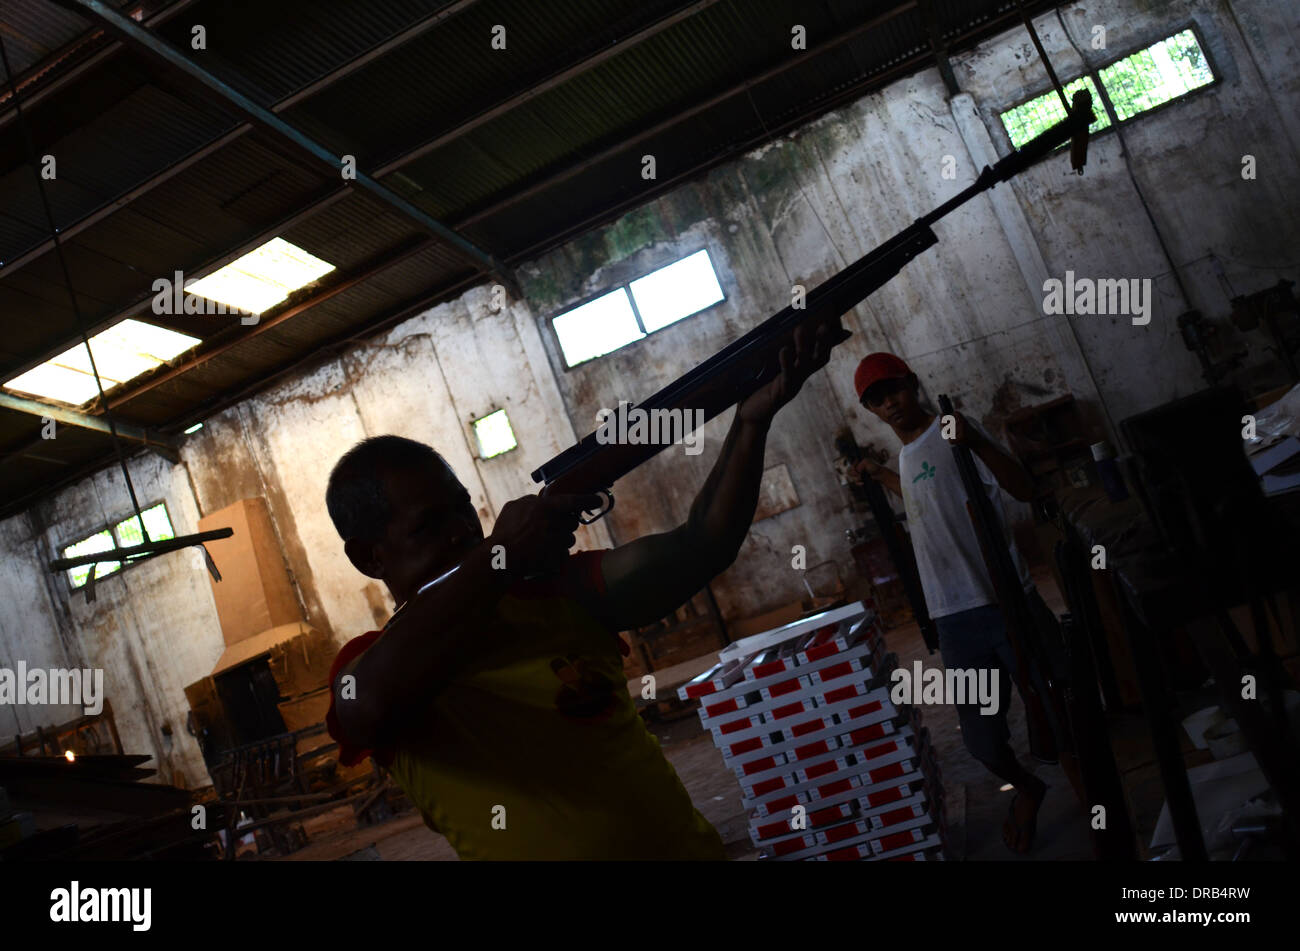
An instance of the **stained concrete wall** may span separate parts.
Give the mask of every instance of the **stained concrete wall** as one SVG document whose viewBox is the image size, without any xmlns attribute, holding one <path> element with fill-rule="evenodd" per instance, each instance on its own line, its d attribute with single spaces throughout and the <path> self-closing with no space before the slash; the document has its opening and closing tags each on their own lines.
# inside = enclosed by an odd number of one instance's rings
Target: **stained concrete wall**
<svg viewBox="0 0 1300 951">
<path fill-rule="evenodd" d="M 1085 178 L 1066 175 L 1059 159 L 1030 170 L 1012 183 L 1052 276 L 1059 278 L 1070 268 L 1079 276 L 1151 278 L 1157 294 L 1151 324 L 1135 328 L 1127 318 L 1079 317 L 1070 320 L 1113 421 L 1203 387 L 1198 360 L 1182 343 L 1175 319 L 1189 308 L 1221 321 L 1231 309 L 1226 285 L 1238 294 L 1261 290 L 1283 277 L 1294 279 L 1300 239 L 1297 110 L 1300 105 L 1296 7 L 1287 1 L 1149 0 L 1138 5 L 1109 0 L 1074 5 L 1035 20 L 1048 54 L 1063 81 L 1130 51 L 1191 25 L 1196 30 L 1220 82 L 1181 101 L 1093 138 Z M 1002 149 L 1009 146 L 996 114 L 1025 98 L 1018 89 L 1047 90 L 1050 83 L 1025 31 L 1011 42 L 988 44 L 954 63 L 958 84 L 978 101 L 991 134 Z M 1246 368 L 1267 362 L 1262 335 L 1235 335 L 1227 349 L 1247 351 Z M 1106 50 L 1091 48 L 1094 26 L 1105 27 Z M 1243 179 L 1243 156 L 1255 156 L 1257 178 Z M 1157 230 L 1169 252 L 1161 250 Z"/>
<path fill-rule="evenodd" d="M 497 314 L 480 287 L 216 416 L 186 442 L 180 466 L 141 453 L 130 461 L 142 503 L 165 499 L 178 532 L 194 531 L 198 517 L 249 495 L 266 497 L 305 619 L 340 641 L 379 624 L 393 606 L 386 592 L 348 565 L 322 505 L 332 461 L 363 436 L 392 431 L 428 442 L 442 451 L 465 482 L 487 528 L 506 500 L 534 489 L 527 473 L 594 426 L 597 409 L 642 399 L 789 302 L 793 283 L 815 286 L 974 179 L 979 161 L 938 73 L 931 69 L 855 102 L 520 268 L 526 299 Z M 1010 206 L 979 197 L 936 227 L 941 242 L 845 319 L 854 336 L 778 419 L 768 443 L 767 465 L 786 464 L 801 504 L 755 525 L 736 565 L 713 584 L 724 615 L 745 616 L 802 596 L 804 574 L 790 569 L 791 546 L 805 545 L 809 567 L 829 560 L 848 572 L 849 499 L 832 474 L 832 434 L 846 420 L 860 440 L 896 450 L 893 436 L 856 405 L 850 379 L 857 360 L 872 349 L 892 349 L 913 364 L 931 394 L 947 390 L 961 409 L 995 429 L 1006 412 L 1072 390 L 1116 419 L 1200 387 L 1198 367 L 1177 336 L 1173 318 L 1185 308 L 1136 189 L 1143 191 L 1195 308 L 1222 318 L 1226 303 L 1207 253 L 1213 248 L 1237 293 L 1271 284 L 1300 244 L 1294 212 L 1300 105 L 1295 24 L 1280 2 L 1202 0 L 1191 3 L 1081 3 L 1063 10 L 1064 23 L 1080 46 L 1101 22 L 1116 54 L 1195 22 L 1224 81 L 1213 89 L 1134 122 L 1124 132 L 1128 161 L 1113 131 L 1093 140 L 1087 176 L 1070 177 L 1060 156 L 1005 186 Z M 91 606 L 42 568 L 58 548 L 128 514 L 120 472 L 110 468 L 0 525 L 0 663 L 103 665 L 125 745 L 157 757 L 163 779 L 206 782 L 197 744 L 184 732 L 184 686 L 211 671 L 223 647 L 207 575 L 188 552 L 164 556 L 103 581 Z M 556 312 L 702 247 L 710 248 L 727 300 L 611 355 L 565 371 L 548 321 Z M 706 425 L 702 456 L 670 449 L 616 486 L 618 505 L 605 522 L 580 533 L 583 548 L 608 545 L 678 525 L 716 456 L 732 413 Z M 958 81 L 991 144 L 1006 150 L 996 111 L 1047 86 L 1023 31 L 1014 31 L 954 61 Z M 1127 318 L 1045 317 L 1034 266 L 1054 276 L 1152 277 L 1163 294 L 1150 326 L 1134 328 Z M 490 461 L 477 460 L 468 421 L 505 407 L 520 448 Z M 1054 14 L 1037 21 L 1059 72 L 1070 79 L 1079 61 Z M 0 712 L 0 736 L 36 725 L 30 707 Z M 1241 154 L 1257 155 L 1259 178 L 1241 180 Z M 46 725 L 73 714 L 41 710 Z M 952 156 L 956 178 L 944 178 L 945 156 Z M 833 572 L 814 573 L 820 587 Z"/>
</svg>

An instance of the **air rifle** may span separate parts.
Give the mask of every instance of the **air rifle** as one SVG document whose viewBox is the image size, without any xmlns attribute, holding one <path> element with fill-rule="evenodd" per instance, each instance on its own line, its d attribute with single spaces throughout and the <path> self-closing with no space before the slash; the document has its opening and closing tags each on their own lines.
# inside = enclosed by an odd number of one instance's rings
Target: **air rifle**
<svg viewBox="0 0 1300 951">
<path fill-rule="evenodd" d="M 1066 119 L 1050 128 L 992 166 L 985 166 L 973 184 L 808 293 L 802 306 L 789 305 L 640 404 L 622 404 L 606 422 L 613 432 L 628 432 L 620 413 L 665 411 L 679 415 L 687 426 L 711 419 L 764 386 L 779 373 L 779 352 L 792 344 L 795 329 L 803 324 L 812 329 L 829 320 L 836 320 L 894 277 L 909 261 L 939 241 L 931 226 L 976 196 L 1028 168 L 1068 141 L 1084 142 L 1093 116 L 1089 92 L 1077 91 Z M 613 483 L 661 451 L 668 442 L 601 442 L 596 430 L 531 473 L 533 481 L 544 483 L 543 493 L 595 494 L 602 497 L 602 507 L 590 516 L 579 515 L 584 524 L 596 521 L 613 507 Z M 834 344 L 847 339 L 847 331 Z"/>
<path fill-rule="evenodd" d="M 1012 558 L 1001 520 L 994 508 L 979 474 L 970 447 L 954 443 L 952 447 L 955 463 L 967 495 L 967 505 L 999 606 L 1004 616 L 1008 640 L 1012 648 L 1017 669 L 1013 673 L 1026 707 L 1026 718 L 1031 752 L 1041 760 L 1056 761 L 1058 750 L 1047 713 L 1049 703 L 1058 723 L 1064 731 L 1069 723 L 1058 685 L 1053 682 L 1050 666 L 1042 655 L 1041 644 L 1020 575 Z M 941 393 L 936 400 L 943 417 L 955 416 L 950 399 Z M 1045 698 L 1034 682 L 1031 672 L 1037 669 L 1047 687 Z"/>
</svg>

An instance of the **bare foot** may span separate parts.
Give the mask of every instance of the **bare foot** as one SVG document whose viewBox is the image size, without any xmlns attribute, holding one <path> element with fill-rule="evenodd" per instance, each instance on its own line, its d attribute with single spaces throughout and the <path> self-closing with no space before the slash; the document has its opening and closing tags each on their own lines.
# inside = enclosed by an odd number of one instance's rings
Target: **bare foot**
<svg viewBox="0 0 1300 951">
<path fill-rule="evenodd" d="M 1040 780 L 1033 778 L 1034 786 L 1017 787 L 1003 827 L 1003 839 L 1008 848 L 1020 854 L 1028 853 L 1032 847 L 1036 831 L 1036 818 L 1048 787 Z"/>
</svg>

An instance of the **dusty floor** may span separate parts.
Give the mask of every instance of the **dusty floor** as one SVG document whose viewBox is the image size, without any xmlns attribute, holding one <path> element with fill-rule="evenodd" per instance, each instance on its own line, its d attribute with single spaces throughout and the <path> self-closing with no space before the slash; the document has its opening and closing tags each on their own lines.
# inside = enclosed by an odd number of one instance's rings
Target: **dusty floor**
<svg viewBox="0 0 1300 951">
<path fill-rule="evenodd" d="M 954 857 L 960 859 L 1027 861 L 1092 859 L 1086 815 L 1059 766 L 1040 765 L 1027 756 L 1023 705 L 1016 699 L 1010 714 L 1012 744 L 1023 763 L 1050 786 L 1039 816 L 1036 845 L 1027 857 L 1011 853 L 1002 842 L 1001 829 L 1012 793 L 1000 790 L 1002 783 L 969 755 L 962 743 L 954 709 L 946 706 L 924 707 L 924 725 L 929 729 L 943 773 Z M 739 784 L 694 713 L 676 720 L 650 724 L 699 811 L 718 829 L 733 860 L 754 860 L 758 854 L 748 837 Z M 313 821 L 309 845 L 287 858 L 291 860 L 457 860 L 447 840 L 427 829 L 418 816 L 409 812 L 377 826 L 357 828 L 346 808 Z M 1149 752 L 1143 720 L 1133 716 L 1114 718 L 1113 738 L 1139 829 L 1147 841 L 1162 802 L 1162 788 Z M 886 631 L 886 648 L 897 654 L 900 667 L 919 659 L 928 667 L 941 665 L 937 654 L 929 655 L 914 623 Z M 1036 578 L 1046 603 L 1059 613 L 1064 606 L 1049 577 Z"/>
</svg>

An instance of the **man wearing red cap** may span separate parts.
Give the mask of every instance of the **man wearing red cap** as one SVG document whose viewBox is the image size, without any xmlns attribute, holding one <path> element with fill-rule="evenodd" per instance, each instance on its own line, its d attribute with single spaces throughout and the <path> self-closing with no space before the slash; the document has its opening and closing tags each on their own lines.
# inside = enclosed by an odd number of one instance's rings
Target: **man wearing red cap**
<svg viewBox="0 0 1300 951">
<path fill-rule="evenodd" d="M 883 484 L 903 499 L 927 608 L 938 630 L 942 660 L 948 669 L 990 669 L 999 679 L 998 697 L 1009 696 L 1009 671 L 1014 670 L 1014 655 L 1006 635 L 1005 623 L 966 506 L 966 492 L 938 417 L 920 403 L 918 378 L 901 358 L 880 351 L 863 358 L 855 373 L 855 387 L 861 404 L 892 428 L 902 444 L 898 473 L 867 459 L 857 465 L 857 472 Z M 972 755 L 1017 790 L 1003 829 L 1005 843 L 1016 852 L 1027 852 L 1032 844 L 1037 813 L 1047 787 L 1018 762 L 1008 742 L 1007 703 L 1002 702 L 994 715 L 982 715 L 978 704 L 957 705 L 963 741 Z M 1006 523 L 998 486 L 1021 502 L 1032 499 L 1032 483 L 1025 470 L 979 427 L 957 414 L 951 435 L 955 443 L 969 446 L 998 516 Z M 1034 588 L 1026 564 L 1011 541 L 1011 554 L 1035 614 L 1054 620 Z"/>
</svg>

